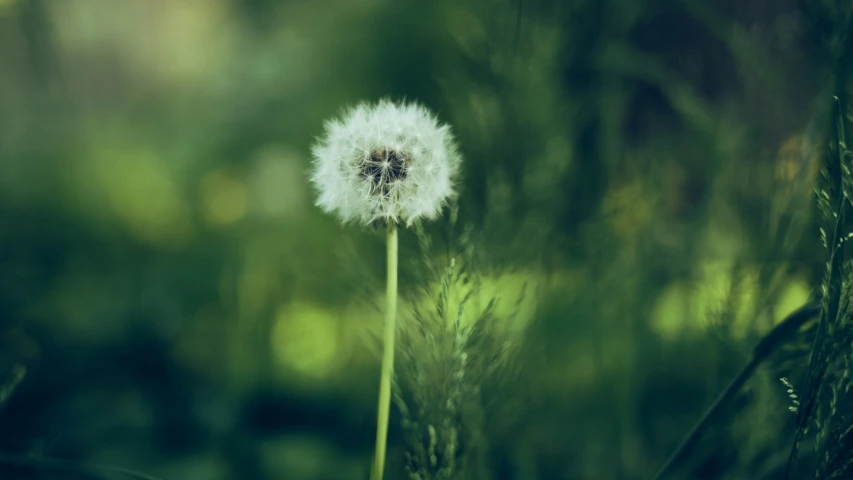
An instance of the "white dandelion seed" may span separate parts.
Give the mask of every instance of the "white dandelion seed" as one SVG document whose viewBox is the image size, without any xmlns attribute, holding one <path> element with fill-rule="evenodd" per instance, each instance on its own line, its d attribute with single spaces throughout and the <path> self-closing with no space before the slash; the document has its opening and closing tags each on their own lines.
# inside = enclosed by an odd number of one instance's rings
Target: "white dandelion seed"
<svg viewBox="0 0 853 480">
<path fill-rule="evenodd" d="M 415 103 L 399 103 L 383 100 L 374 105 L 362 103 L 347 111 L 340 117 L 327 122 L 325 134 L 313 147 L 313 165 L 311 180 L 319 194 L 316 203 L 326 212 L 336 214 L 344 223 L 359 222 L 365 225 L 376 222 L 412 224 L 418 218 L 435 219 L 446 202 L 454 193 L 454 185 L 460 164 L 460 158 L 450 127 L 442 124 L 425 108 Z"/>
</svg>

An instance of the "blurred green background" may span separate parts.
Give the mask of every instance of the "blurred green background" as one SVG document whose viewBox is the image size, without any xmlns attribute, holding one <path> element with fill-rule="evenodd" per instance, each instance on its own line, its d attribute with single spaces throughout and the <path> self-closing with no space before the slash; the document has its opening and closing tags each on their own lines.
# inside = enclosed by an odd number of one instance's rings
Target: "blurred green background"
<svg viewBox="0 0 853 480">
<path fill-rule="evenodd" d="M 161 479 L 366 479 L 373 446 L 379 362 L 368 337 L 382 316 L 373 307 L 383 296 L 384 242 L 381 232 L 341 226 L 317 209 L 307 177 L 311 145 L 326 120 L 348 104 L 387 97 L 420 101 L 453 127 L 464 157 L 458 224 L 470 226 L 484 281 L 483 298 L 498 297 L 508 309 L 524 284 L 528 287 L 516 332 L 524 346 L 517 366 L 528 381 L 509 404 L 497 389 L 486 410 L 485 433 L 490 440 L 488 479 L 627 479 L 648 477 L 750 355 L 757 338 L 812 296 L 824 266 L 813 199 L 826 136 L 823 112 L 831 105 L 832 41 L 839 28 L 831 3 L 784 0 L 171 0 L 0 0 L 0 379 L 0 442 L 2 478 L 94 478 L 31 459 L 48 458 L 134 468 Z M 757 373 L 723 419 L 714 425 L 674 478 L 772 479 L 784 471 L 793 420 L 779 376 L 798 376 L 808 351 L 795 349 Z M 401 296 L 416 302 L 423 255 L 412 231 L 401 235 Z M 397 410 L 392 412 L 388 478 L 406 478 Z M 445 261 L 447 218 L 428 226 L 436 262 Z"/>
</svg>

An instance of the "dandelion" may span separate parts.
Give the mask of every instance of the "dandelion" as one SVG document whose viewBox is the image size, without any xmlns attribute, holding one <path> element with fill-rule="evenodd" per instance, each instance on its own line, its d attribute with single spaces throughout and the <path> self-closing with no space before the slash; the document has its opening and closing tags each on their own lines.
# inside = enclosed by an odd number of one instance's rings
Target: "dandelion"
<svg viewBox="0 0 853 480">
<path fill-rule="evenodd" d="M 408 227 L 418 218 L 435 219 L 446 201 L 454 193 L 453 184 L 460 162 L 455 142 L 449 127 L 440 124 L 428 110 L 417 104 L 396 104 L 386 100 L 375 105 L 361 104 L 347 111 L 342 119 L 333 119 L 326 124 L 326 137 L 313 148 L 314 167 L 311 179 L 319 193 L 317 204 L 326 212 L 336 214 L 344 223 L 359 222 L 366 225 L 379 221 L 387 223 L 405 223 Z"/>
<path fill-rule="evenodd" d="M 311 180 L 318 192 L 317 205 L 326 212 L 335 214 L 343 223 L 385 224 L 387 228 L 387 284 L 383 350 L 378 407 L 376 446 L 371 479 L 381 480 L 383 476 L 391 396 L 391 385 L 394 361 L 394 341 L 397 297 L 398 225 L 410 226 L 419 219 L 435 219 L 454 192 L 454 181 L 459 169 L 460 159 L 450 128 L 439 123 L 427 109 L 415 103 L 394 103 L 384 99 L 375 105 L 361 104 L 348 110 L 340 117 L 327 122 L 325 136 L 313 147 L 313 166 Z"/>
</svg>

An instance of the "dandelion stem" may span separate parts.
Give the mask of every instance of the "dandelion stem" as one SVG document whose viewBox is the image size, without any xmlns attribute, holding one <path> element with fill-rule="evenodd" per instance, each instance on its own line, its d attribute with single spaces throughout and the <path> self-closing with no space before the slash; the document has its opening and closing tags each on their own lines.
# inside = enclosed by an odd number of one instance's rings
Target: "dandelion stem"
<svg viewBox="0 0 853 480">
<path fill-rule="evenodd" d="M 391 384 L 394 362 L 394 349 L 396 310 L 397 304 L 398 250 L 398 240 L 397 227 L 394 222 L 389 222 L 387 230 L 387 275 L 386 304 L 384 328 L 383 349 L 378 407 L 376 444 L 375 453 L 371 476 L 371 480 L 382 480 L 384 471 L 390 410 L 391 392 Z"/>
</svg>

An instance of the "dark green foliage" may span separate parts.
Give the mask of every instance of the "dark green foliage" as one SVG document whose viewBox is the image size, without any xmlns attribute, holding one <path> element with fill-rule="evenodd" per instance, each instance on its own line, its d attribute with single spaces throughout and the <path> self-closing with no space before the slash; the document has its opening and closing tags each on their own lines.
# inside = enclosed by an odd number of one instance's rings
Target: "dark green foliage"
<svg viewBox="0 0 853 480">
<path fill-rule="evenodd" d="M 853 352 L 849 349 L 853 341 L 853 311 L 851 307 L 851 261 L 845 259 L 846 241 L 850 238 L 849 223 L 851 198 L 853 198 L 853 173 L 850 168 L 853 156 L 846 146 L 844 107 L 836 97 L 837 110 L 836 136 L 829 153 L 827 174 L 828 189 L 818 192 L 819 204 L 826 219 L 831 222 L 831 235 L 821 234 L 828 251 L 827 272 L 823 287 L 823 309 L 810 360 L 808 373 L 798 409 L 798 425 L 788 467 L 789 477 L 796 461 L 802 439 L 813 425 L 815 432 L 815 479 L 844 478 L 853 474 L 853 426 L 849 412 L 853 398 L 849 395 L 853 382 Z"/>
<path fill-rule="evenodd" d="M 791 458 L 791 478 L 848 476 L 849 378 L 850 264 L 845 176 L 833 96 L 850 106 L 851 2 L 843 0 L 441 0 L 420 2 L 328 0 L 91 1 L 0 0 L 0 453 L 0 478 L 85 478 L 97 464 L 125 466 L 164 480 L 363 480 L 370 462 L 378 362 L 367 334 L 381 318 L 384 260 L 383 236 L 369 230 L 343 229 L 316 209 L 305 178 L 311 144 L 327 118 L 348 104 L 385 97 L 418 99 L 455 129 L 464 159 L 458 204 L 440 221 L 400 233 L 401 342 L 390 434 L 388 478 L 503 480 L 629 480 L 650 478 L 749 359 L 774 350 L 720 407 L 667 479 L 780 480 Z M 818 296 L 826 313 L 780 341 L 762 340 L 786 315 Z M 817 209 L 813 194 L 825 146 L 829 162 Z M 536 307 L 510 322 L 518 297 Z"/>
</svg>

